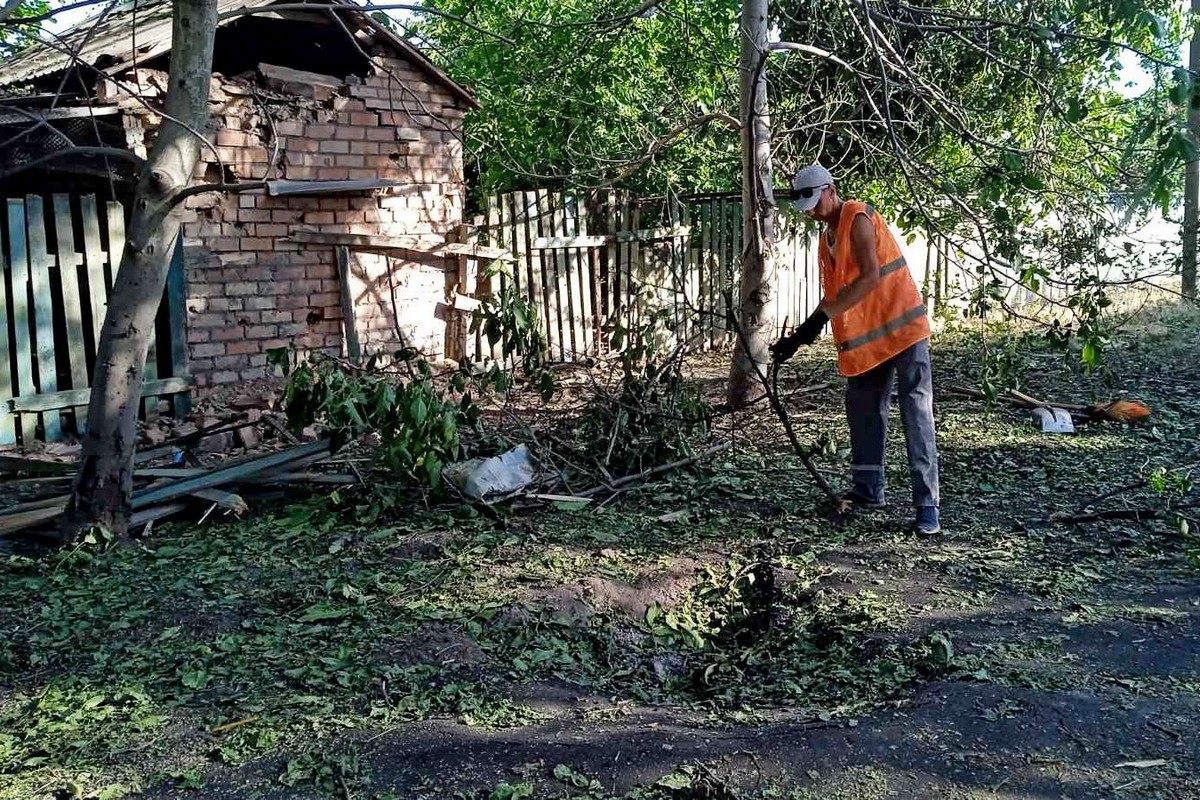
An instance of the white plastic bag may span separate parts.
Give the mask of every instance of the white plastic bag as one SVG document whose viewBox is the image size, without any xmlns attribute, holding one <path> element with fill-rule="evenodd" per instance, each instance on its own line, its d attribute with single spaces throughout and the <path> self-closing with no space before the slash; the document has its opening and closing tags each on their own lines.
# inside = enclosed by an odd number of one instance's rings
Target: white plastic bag
<svg viewBox="0 0 1200 800">
<path fill-rule="evenodd" d="M 490 498 L 503 497 L 523 489 L 537 478 L 537 466 L 527 446 L 523 444 L 501 455 L 489 458 L 478 458 L 447 466 L 444 471 L 448 478 L 463 494 L 472 499 L 486 501 Z"/>
</svg>

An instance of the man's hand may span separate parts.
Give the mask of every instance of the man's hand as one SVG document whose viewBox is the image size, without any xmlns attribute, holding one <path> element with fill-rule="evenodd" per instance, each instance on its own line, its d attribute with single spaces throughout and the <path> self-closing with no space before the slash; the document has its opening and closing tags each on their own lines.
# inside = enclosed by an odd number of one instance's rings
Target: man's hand
<svg viewBox="0 0 1200 800">
<path fill-rule="evenodd" d="M 801 343 L 797 337 L 796 333 L 783 337 L 769 347 L 774 362 L 779 363 L 787 361 L 795 354 Z"/>
<path fill-rule="evenodd" d="M 801 346 L 811 345 L 816 341 L 829 318 L 819 307 L 792 334 L 783 337 L 769 348 L 775 362 L 783 362 L 789 360 Z"/>
</svg>

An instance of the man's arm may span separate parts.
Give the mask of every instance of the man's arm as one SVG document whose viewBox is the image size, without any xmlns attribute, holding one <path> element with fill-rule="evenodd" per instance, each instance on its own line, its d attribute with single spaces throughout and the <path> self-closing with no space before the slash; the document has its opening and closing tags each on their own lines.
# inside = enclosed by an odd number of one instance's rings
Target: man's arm
<svg viewBox="0 0 1200 800">
<path fill-rule="evenodd" d="M 841 315 L 864 299 L 880 282 L 880 266 L 877 259 L 874 226 L 865 214 L 860 213 L 854 219 L 851 229 L 851 248 L 861 269 L 860 274 L 840 292 L 836 298 L 822 302 L 821 308 L 828 317 L 832 319 Z"/>
</svg>

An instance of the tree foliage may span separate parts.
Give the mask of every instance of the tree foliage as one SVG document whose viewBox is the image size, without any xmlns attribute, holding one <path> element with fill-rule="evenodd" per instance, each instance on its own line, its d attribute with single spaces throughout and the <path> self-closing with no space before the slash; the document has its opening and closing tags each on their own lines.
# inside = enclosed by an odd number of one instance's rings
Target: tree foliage
<svg viewBox="0 0 1200 800">
<path fill-rule="evenodd" d="M 41 28 L 35 23 L 19 24 L 20 19 L 41 15 L 50 11 L 50 5 L 48 0 L 24 0 L 13 12 L 7 21 L 14 24 L 0 26 L 0 59 L 5 59 L 13 55 L 32 43 L 33 39 Z"/>
<path fill-rule="evenodd" d="M 623 185 L 636 190 L 657 191 L 672 185 L 692 189 L 727 188 L 738 184 L 738 136 L 729 126 L 737 117 L 737 1 L 727 0 L 614 6 L 598 0 L 524 0 L 502 3 L 476 3 L 465 0 L 436 0 L 437 9 L 458 15 L 512 41 L 489 39 L 451 19 L 431 16 L 416 29 L 450 73 L 476 91 L 483 107 L 467 123 L 467 148 L 483 187 L 498 190 L 553 185 Z"/>
</svg>

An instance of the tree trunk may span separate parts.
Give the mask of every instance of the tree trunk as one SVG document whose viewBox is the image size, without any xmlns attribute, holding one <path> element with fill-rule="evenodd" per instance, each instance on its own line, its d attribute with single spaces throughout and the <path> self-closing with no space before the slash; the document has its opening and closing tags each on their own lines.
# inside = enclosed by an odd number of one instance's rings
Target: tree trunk
<svg viewBox="0 0 1200 800">
<path fill-rule="evenodd" d="M 768 107 L 765 62 L 768 52 L 768 0 L 743 0 L 740 30 L 741 39 L 740 70 L 740 109 L 742 124 L 742 191 L 744 240 L 739 301 L 739 322 L 745 334 L 744 342 L 739 339 L 735 347 L 727 390 L 727 402 L 731 408 L 743 408 L 765 393 L 757 374 L 769 361 L 768 348 L 775 334 L 772 303 L 775 278 L 774 249 L 775 242 L 770 120 Z"/>
<path fill-rule="evenodd" d="M 1182 234 L 1182 294 L 1194 302 L 1197 298 L 1197 235 L 1200 222 L 1200 161 L 1197 156 L 1186 164 L 1184 194 L 1184 218 Z M 1200 0 L 1191 0 L 1192 35 L 1190 42 L 1189 67 L 1194 73 L 1200 69 L 1200 32 L 1196 29 L 1200 21 Z M 1194 92 L 1189 96 L 1187 127 L 1194 140 L 1200 141 L 1200 108 L 1197 104 L 1199 99 Z"/>
<path fill-rule="evenodd" d="M 198 160 L 201 141 L 173 118 L 200 132 L 207 126 L 214 37 L 217 23 L 217 0 L 173 0 L 173 40 L 164 119 L 139 180 L 127 239 L 101 331 L 80 466 L 62 531 L 63 541 L 71 541 L 84 529 L 95 524 L 120 537 L 126 536 L 131 512 L 133 464 L 138 414 L 146 359 L 154 332 L 154 324 L 179 229 L 182 206 L 176 195 L 190 183 Z"/>
</svg>

